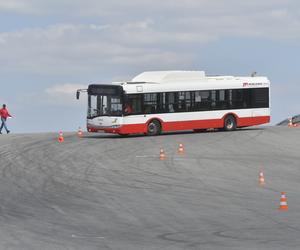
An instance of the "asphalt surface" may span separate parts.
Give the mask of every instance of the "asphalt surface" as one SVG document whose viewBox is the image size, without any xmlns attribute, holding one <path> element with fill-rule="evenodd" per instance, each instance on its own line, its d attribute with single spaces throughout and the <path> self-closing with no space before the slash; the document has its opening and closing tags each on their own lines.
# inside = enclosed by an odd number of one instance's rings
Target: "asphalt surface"
<svg viewBox="0 0 300 250">
<path fill-rule="evenodd" d="M 44 250 L 53 249 L 69 249 L 158 250 L 199 249 L 203 250 L 230 249 L 300 249 L 300 128 L 272 127 L 268 128 L 248 129 L 230 132 L 182 133 L 152 137 L 134 136 L 124 138 L 106 134 L 92 134 L 79 138 L 73 133 L 66 133 L 64 143 L 58 144 L 55 133 L 39 134 L 1 135 L 0 140 L 0 249 Z M 286 191 L 289 211 L 278 211 L 281 191 Z M 266 185 L 262 188 L 257 184 L 260 169 L 264 172 Z M 179 143 L 184 143 L 185 154 L 180 156 L 176 152 Z M 164 161 L 159 160 L 160 147 L 164 148 L 166 156 Z"/>
</svg>

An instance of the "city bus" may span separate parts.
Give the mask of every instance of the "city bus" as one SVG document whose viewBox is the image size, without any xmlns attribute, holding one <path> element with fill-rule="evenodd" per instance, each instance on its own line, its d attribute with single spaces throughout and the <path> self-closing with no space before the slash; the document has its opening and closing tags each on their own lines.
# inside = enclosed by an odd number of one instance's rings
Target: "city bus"
<svg viewBox="0 0 300 250">
<path fill-rule="evenodd" d="M 163 132 L 174 131 L 192 130 L 196 132 L 208 129 L 222 129 L 226 131 L 231 131 L 239 128 L 263 124 L 270 122 L 270 82 L 267 77 L 253 76 L 246 77 L 224 76 L 206 76 L 204 71 L 154 71 L 141 73 L 130 81 L 107 84 L 90 84 L 86 90 L 77 89 L 77 100 L 81 91 L 86 91 L 88 95 L 87 132 L 97 132 L 101 131 L 123 135 L 136 134 L 157 135 Z"/>
</svg>

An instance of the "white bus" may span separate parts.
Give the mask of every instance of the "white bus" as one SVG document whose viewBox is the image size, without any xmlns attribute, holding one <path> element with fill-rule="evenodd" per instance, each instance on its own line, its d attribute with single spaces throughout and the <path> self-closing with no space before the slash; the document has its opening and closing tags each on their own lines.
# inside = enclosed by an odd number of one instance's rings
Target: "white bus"
<svg viewBox="0 0 300 250">
<path fill-rule="evenodd" d="M 238 128 L 268 123 L 270 119 L 270 81 L 265 77 L 206 76 L 204 71 L 154 71 L 152 72 L 145 72 L 135 77 L 131 81 L 108 84 L 97 84 L 89 85 L 87 90 L 88 100 L 87 131 L 92 132 L 103 131 L 122 135 L 143 133 L 149 135 L 156 135 L 168 131 L 190 130 L 199 131 L 211 128 L 218 128 L 230 131 Z M 77 90 L 77 99 L 79 95 L 81 90 Z"/>
</svg>

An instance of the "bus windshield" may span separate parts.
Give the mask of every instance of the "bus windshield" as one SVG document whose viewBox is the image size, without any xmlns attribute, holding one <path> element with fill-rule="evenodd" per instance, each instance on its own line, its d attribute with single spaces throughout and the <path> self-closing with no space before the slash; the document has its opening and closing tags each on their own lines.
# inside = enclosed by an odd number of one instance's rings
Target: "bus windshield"
<svg viewBox="0 0 300 250">
<path fill-rule="evenodd" d="M 88 118 L 92 118 L 102 116 L 122 116 L 122 100 L 123 90 L 121 86 L 107 85 L 100 85 L 92 84 L 94 85 L 89 85 L 88 90 Z"/>
<path fill-rule="evenodd" d="M 89 95 L 88 98 L 88 104 L 89 102 L 88 109 L 88 118 L 92 118 L 100 116 L 121 116 L 122 114 L 122 107 L 121 96 L 100 95 Z"/>
</svg>

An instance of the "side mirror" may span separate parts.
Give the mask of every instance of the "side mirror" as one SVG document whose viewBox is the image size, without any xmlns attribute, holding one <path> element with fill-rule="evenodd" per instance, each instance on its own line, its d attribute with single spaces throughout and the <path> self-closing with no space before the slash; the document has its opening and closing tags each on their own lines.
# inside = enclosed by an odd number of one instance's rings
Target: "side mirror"
<svg viewBox="0 0 300 250">
<path fill-rule="evenodd" d="M 80 96 L 80 92 L 88 92 L 88 89 L 78 89 L 76 93 L 76 99 L 79 100 Z"/>
</svg>

